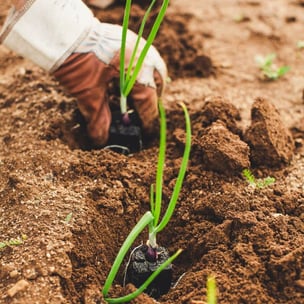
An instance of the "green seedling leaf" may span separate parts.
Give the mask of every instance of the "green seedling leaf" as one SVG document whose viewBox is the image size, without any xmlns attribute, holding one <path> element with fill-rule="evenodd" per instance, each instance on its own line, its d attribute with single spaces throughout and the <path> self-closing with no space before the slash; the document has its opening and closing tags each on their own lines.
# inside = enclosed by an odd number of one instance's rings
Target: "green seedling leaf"
<svg viewBox="0 0 304 304">
<path fill-rule="evenodd" d="M 180 104 L 184 112 L 185 119 L 186 125 L 186 140 L 184 152 L 180 169 L 178 175 L 168 207 L 164 215 L 162 220 L 159 225 L 155 228 L 156 232 L 159 232 L 164 229 L 170 220 L 175 209 L 176 205 L 180 192 L 183 182 L 187 168 L 188 162 L 190 156 L 191 144 L 191 126 L 190 117 L 186 107 L 185 104 L 181 103 Z"/>
<path fill-rule="evenodd" d="M 249 169 L 245 169 L 242 171 L 243 175 L 247 181 L 250 185 L 255 185 L 256 181 L 255 182 L 255 178 L 251 171 Z"/>
<path fill-rule="evenodd" d="M 209 276 L 207 279 L 207 304 L 216 304 L 217 302 L 217 295 L 216 284 L 216 280 L 214 276 Z"/>
<path fill-rule="evenodd" d="M 256 179 L 253 174 L 249 169 L 244 169 L 242 172 L 245 178 L 250 185 L 256 188 L 261 189 L 271 185 L 275 182 L 275 178 L 273 177 L 269 177 L 269 176 L 263 179 Z"/>
<path fill-rule="evenodd" d="M 159 149 L 158 162 L 156 175 L 155 198 L 155 206 L 153 214 L 154 218 L 154 226 L 155 228 L 158 224 L 159 219 L 161 210 L 162 197 L 162 193 L 163 175 L 165 158 L 166 146 L 166 117 L 164 109 L 161 101 L 159 101 L 160 124 L 160 136 Z"/>
<path fill-rule="evenodd" d="M 265 77 L 270 80 L 275 80 L 283 76 L 290 70 L 290 66 L 284 66 L 277 68 L 275 67 L 274 62 L 276 55 L 277 54 L 273 53 L 266 56 L 267 57 L 258 56 L 256 57 L 256 61 L 264 76 Z"/>
<path fill-rule="evenodd" d="M 22 238 L 15 239 L 11 239 L 7 241 L 1 242 L 0 243 L 0 249 L 2 249 L 6 247 L 7 246 L 17 246 L 23 244 L 25 239 L 24 239 L 22 235 Z"/>
<path fill-rule="evenodd" d="M 66 217 L 64 221 L 67 225 L 71 220 L 73 215 L 73 214 L 71 211 Z"/>
<path fill-rule="evenodd" d="M 12 239 L 8 241 L 8 245 L 13 246 L 19 245 L 23 244 L 23 240 L 19 239 Z"/>
<path fill-rule="evenodd" d="M 290 67 L 288 66 L 283 66 L 281 67 L 277 70 L 277 74 L 279 78 L 280 77 L 286 74 L 290 69 Z"/>
<path fill-rule="evenodd" d="M 256 183 L 257 188 L 261 189 L 269 186 L 273 184 L 274 182 L 275 184 L 275 178 L 273 177 L 268 177 L 270 176 L 266 177 L 265 179 L 258 180 Z"/>
<path fill-rule="evenodd" d="M 256 61 L 259 67 L 263 68 L 270 67 L 273 63 L 274 59 L 276 58 L 276 54 L 274 53 L 270 53 L 272 54 L 269 54 L 265 57 L 264 57 L 260 55 L 256 56 Z"/>
<path fill-rule="evenodd" d="M 164 0 L 150 32 L 146 40 L 146 42 L 139 55 L 137 56 L 139 44 L 142 37 L 145 25 L 147 20 L 154 5 L 157 0 L 152 0 L 148 8 L 145 13 L 138 32 L 138 37 L 131 55 L 129 66 L 126 73 L 125 70 L 125 61 L 126 43 L 128 27 L 129 20 L 131 7 L 131 0 L 126 1 L 123 23 L 121 47 L 120 58 L 120 91 L 121 95 L 120 102 L 120 106 L 122 114 L 127 113 L 127 97 L 130 93 L 136 81 L 138 75 L 140 71 L 149 49 L 153 43 L 166 12 L 167 8 L 169 4 L 169 0 Z M 134 59 L 138 57 L 137 61 L 136 63 Z"/>
</svg>

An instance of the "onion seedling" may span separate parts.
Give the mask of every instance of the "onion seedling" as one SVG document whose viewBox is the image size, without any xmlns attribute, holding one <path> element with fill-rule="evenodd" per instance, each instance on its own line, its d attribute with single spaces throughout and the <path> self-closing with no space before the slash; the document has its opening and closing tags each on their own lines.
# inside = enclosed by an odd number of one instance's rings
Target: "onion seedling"
<svg viewBox="0 0 304 304">
<path fill-rule="evenodd" d="M 133 50 L 131 55 L 129 64 L 127 69 L 125 68 L 126 46 L 128 27 L 131 8 L 131 4 L 132 0 L 126 0 L 122 29 L 121 49 L 120 54 L 120 107 L 122 115 L 127 115 L 127 97 L 132 89 L 136 81 L 137 77 L 144 62 L 146 56 L 158 32 L 160 26 L 164 18 L 169 2 L 169 0 L 164 0 L 161 6 L 158 14 L 155 20 L 151 30 L 147 38 L 146 42 L 139 55 L 138 54 L 138 50 L 145 26 L 147 20 L 156 1 L 157 0 L 152 0 L 150 5 L 146 11 L 141 23 L 139 30 L 137 34 L 137 39 Z M 136 56 L 138 58 L 136 61 Z"/>
<path fill-rule="evenodd" d="M 276 59 L 276 54 L 273 53 L 266 56 L 267 57 L 258 56 L 256 57 L 256 61 L 263 74 L 263 76 L 270 80 L 275 80 L 281 77 L 287 73 L 290 69 L 290 67 L 288 66 L 284 66 L 277 68 L 274 63 L 275 57 Z"/>
<path fill-rule="evenodd" d="M 170 259 L 167 255 L 165 248 L 158 246 L 156 239 L 157 233 L 163 230 L 167 225 L 170 220 L 175 209 L 186 171 L 190 154 L 191 142 L 191 127 L 189 115 L 185 105 L 181 104 L 184 112 L 186 124 L 186 141 L 180 169 L 177 178 L 168 206 L 161 220 L 160 216 L 162 204 L 162 189 L 166 147 L 166 119 L 164 109 L 160 101 L 159 105 L 160 119 L 160 142 L 155 187 L 152 184 L 150 194 L 150 210 L 145 213 L 129 234 L 119 251 L 104 285 L 102 292 L 105 299 L 108 303 L 122 303 L 127 302 L 134 298 L 144 291 L 151 296 L 157 297 L 167 292 L 171 286 L 172 272 L 172 261 L 182 252 L 179 249 Z M 130 262 L 127 266 L 126 275 L 128 282 L 133 283 L 138 289 L 134 292 L 121 298 L 109 298 L 108 293 L 126 254 L 138 236 L 147 226 L 149 229 L 149 238 L 146 244 L 138 247 L 131 253 Z M 135 283 L 133 279 L 139 267 L 142 273 L 137 273 L 139 279 Z M 160 285 L 154 284 L 161 276 L 162 278 Z M 140 263 L 136 260 L 139 255 L 141 260 Z M 146 272 L 147 265 L 149 269 Z"/>
<path fill-rule="evenodd" d="M 114 148 L 113 150 L 126 154 L 141 150 L 142 146 L 141 122 L 136 112 L 127 108 L 127 98 L 133 87 L 149 50 L 154 41 L 164 17 L 170 0 L 164 0 L 156 17 L 150 32 L 143 46 L 141 46 L 143 34 L 147 20 L 157 0 L 152 0 L 144 15 L 137 34 L 137 38 L 129 60 L 128 66 L 126 68 L 126 57 L 128 28 L 131 8 L 131 4 L 132 0 L 126 0 L 122 28 L 121 46 L 120 55 L 120 73 L 119 77 L 120 95 L 120 113 L 113 113 L 109 134 L 109 140 L 107 144 L 109 148 Z"/>
</svg>

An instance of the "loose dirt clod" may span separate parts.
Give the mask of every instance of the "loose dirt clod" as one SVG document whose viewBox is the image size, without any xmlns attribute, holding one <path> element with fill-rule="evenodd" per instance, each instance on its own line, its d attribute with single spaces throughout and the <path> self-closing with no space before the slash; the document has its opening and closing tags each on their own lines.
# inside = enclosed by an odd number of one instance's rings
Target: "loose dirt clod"
<svg viewBox="0 0 304 304">
<path fill-rule="evenodd" d="M 252 107 L 251 113 L 252 123 L 245 133 L 244 137 L 250 148 L 250 157 L 253 165 L 255 166 L 278 167 L 283 165 L 281 164 L 288 164 L 291 160 L 293 156 L 294 146 L 294 142 L 291 134 L 282 122 L 280 115 L 274 105 L 262 98 L 257 98 Z"/>
<path fill-rule="evenodd" d="M 202 150 L 202 162 L 203 166 L 207 168 L 221 173 L 232 174 L 238 174 L 241 170 L 250 166 L 249 155 L 249 149 L 248 145 L 244 142 L 240 140 L 239 136 L 234 134 L 228 130 L 223 122 L 217 121 L 205 130 L 203 135 L 199 140 L 199 145 Z"/>
<path fill-rule="evenodd" d="M 202 125 L 205 127 L 210 126 L 214 121 L 220 120 L 225 123 L 227 129 L 236 134 L 240 135 L 242 130 L 238 127 L 237 122 L 241 120 L 240 113 L 238 109 L 228 100 L 220 96 L 215 96 L 217 97 L 208 98 L 205 102 L 200 113 L 199 114 L 202 121 Z"/>
</svg>

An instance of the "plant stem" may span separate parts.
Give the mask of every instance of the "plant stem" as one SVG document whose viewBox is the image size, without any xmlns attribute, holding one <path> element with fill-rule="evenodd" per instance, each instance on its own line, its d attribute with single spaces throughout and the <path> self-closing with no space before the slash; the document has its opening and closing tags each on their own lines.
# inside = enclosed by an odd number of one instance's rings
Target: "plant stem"
<svg viewBox="0 0 304 304">
<path fill-rule="evenodd" d="M 120 53 L 120 87 L 121 97 L 120 104 L 122 115 L 126 112 L 127 105 L 126 107 L 126 99 L 127 95 L 125 93 L 124 95 L 125 80 L 126 82 L 125 73 L 125 62 L 126 44 L 128 27 L 130 14 L 131 6 L 131 0 L 126 0 L 126 2 L 123 21 L 122 30 L 121 48 Z"/>
<path fill-rule="evenodd" d="M 118 253 L 107 278 L 102 291 L 104 297 L 106 297 L 111 286 L 115 278 L 121 264 L 127 252 L 137 237 L 147 225 L 153 221 L 153 217 L 152 213 L 149 211 L 144 214 L 140 220 L 134 227 L 124 242 Z"/>
<path fill-rule="evenodd" d="M 127 111 L 127 97 L 121 93 L 120 100 L 120 104 L 121 114 L 125 114 Z"/>
<path fill-rule="evenodd" d="M 155 248 L 157 247 L 156 236 L 155 226 L 153 224 L 153 220 L 149 225 L 149 246 L 153 247 L 151 248 Z"/>
<path fill-rule="evenodd" d="M 216 286 L 216 280 L 214 276 L 208 276 L 207 281 L 207 303 L 210 304 L 215 304 L 217 303 Z"/>
</svg>

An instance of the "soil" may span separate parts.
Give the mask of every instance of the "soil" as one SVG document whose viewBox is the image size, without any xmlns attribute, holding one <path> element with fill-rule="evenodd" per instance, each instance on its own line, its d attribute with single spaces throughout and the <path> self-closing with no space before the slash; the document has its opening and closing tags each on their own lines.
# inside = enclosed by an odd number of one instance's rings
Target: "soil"
<svg viewBox="0 0 304 304">
<path fill-rule="evenodd" d="M 184 102 L 189 109 L 192 123 L 192 151 L 186 177 L 174 216 L 167 227 L 158 236 L 159 245 L 167 247 L 171 255 L 180 247 L 184 252 L 174 261 L 173 270 L 174 287 L 157 301 L 162 304 L 185 303 L 204 303 L 206 299 L 206 279 L 210 274 L 216 277 L 219 303 L 262 303 L 291 304 L 304 303 L 304 89 L 304 51 L 296 45 L 303 40 L 304 2 L 299 0 L 264 1 L 260 0 L 221 0 L 189 1 L 175 0 L 170 4 L 165 20 L 155 43 L 168 64 L 171 79 L 164 96 L 168 125 L 168 141 L 163 193 L 164 205 L 168 202 L 177 176 L 184 145 L 184 117 L 178 102 Z M 158 138 L 147 139 L 143 151 L 126 156 L 105 149 L 93 150 L 89 147 L 84 125 L 76 106 L 75 99 L 66 93 L 52 76 L 0 45 L 0 169 L 0 242 L 4 243 L 0 252 L 0 303 L 104 303 L 100 292 L 118 251 L 130 230 L 149 208 L 149 189 L 155 178 L 158 149 Z M 289 65 L 290 71 L 275 81 L 268 81 L 261 74 L 255 60 L 255 56 L 276 53 L 275 63 L 279 66 Z M 105 10 L 94 9 L 94 13 L 104 21 L 121 22 L 122 7 L 117 0 L 115 5 Z M 242 174 L 243 168 L 250 168 L 256 179 L 275 177 L 275 183 L 259 187 L 249 183 Z M 122 286 L 123 266 L 111 291 L 111 296 L 123 295 L 135 289 L 132 285 Z M 3 0 L 0 5 L 0 21 L 2 25 L 9 7 L 9 1 Z M 131 27 L 135 28 L 143 8 L 134 5 Z M 150 296 L 143 294 L 131 303 L 156 303 Z M 133 246 L 146 241 L 147 234 L 143 232 Z M 18 246 L 13 240 L 19 240 Z"/>
</svg>

